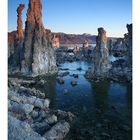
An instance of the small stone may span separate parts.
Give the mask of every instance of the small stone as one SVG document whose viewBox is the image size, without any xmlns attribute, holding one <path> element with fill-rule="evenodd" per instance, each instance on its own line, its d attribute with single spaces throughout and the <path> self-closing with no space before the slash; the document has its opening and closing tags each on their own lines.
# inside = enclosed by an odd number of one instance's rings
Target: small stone
<svg viewBox="0 0 140 140">
<path fill-rule="evenodd" d="M 131 127 L 130 127 L 126 125 L 122 125 L 122 129 L 128 132 L 129 131 L 131 131 Z"/>
<path fill-rule="evenodd" d="M 65 72 L 64 71 L 63 76 L 65 76 L 69 75 L 69 72 Z"/>
<path fill-rule="evenodd" d="M 101 134 L 101 135 L 106 137 L 110 137 L 110 135 L 104 132 L 102 133 Z"/>
<path fill-rule="evenodd" d="M 45 118 L 46 116 L 46 112 L 43 110 L 42 109 L 39 113 L 39 115 L 41 118 Z"/>
<path fill-rule="evenodd" d="M 73 74 L 74 79 L 75 78 L 78 78 L 79 77 L 78 74 Z"/>
<path fill-rule="evenodd" d="M 57 82 L 60 84 L 64 84 L 64 80 L 61 78 L 57 78 Z"/>
<path fill-rule="evenodd" d="M 102 127 L 102 124 L 98 123 L 96 126 L 99 128 Z"/>
<path fill-rule="evenodd" d="M 77 84 L 77 81 L 73 80 L 72 82 L 71 80 L 71 85 L 74 86 L 78 85 Z"/>
<path fill-rule="evenodd" d="M 28 114 L 32 112 L 34 107 L 33 105 L 32 105 L 27 104 L 23 105 L 23 108 L 26 114 Z"/>
<path fill-rule="evenodd" d="M 32 125 L 33 130 L 40 134 L 44 134 L 43 133 L 48 131 L 51 127 L 50 127 L 48 123 L 47 125 L 47 123 L 43 121 L 44 122 L 36 122 L 33 124 Z"/>
<path fill-rule="evenodd" d="M 47 82 L 46 81 L 42 79 L 38 82 L 39 85 L 43 85 Z"/>
<path fill-rule="evenodd" d="M 50 100 L 49 99 L 45 99 L 44 102 L 44 107 L 48 108 L 50 103 Z"/>
<path fill-rule="evenodd" d="M 48 140 L 63 140 L 65 136 L 66 136 L 70 129 L 70 126 L 67 122 L 63 121 L 61 122 L 60 122 L 53 126 L 49 131 L 44 134 L 44 137 Z"/>
<path fill-rule="evenodd" d="M 68 94 L 68 90 L 66 89 L 64 89 L 64 94 Z"/>
<path fill-rule="evenodd" d="M 57 116 L 53 115 L 48 115 L 46 119 L 46 121 L 48 124 L 52 124 L 57 122 Z"/>
<path fill-rule="evenodd" d="M 33 118 L 37 118 L 39 114 L 38 113 L 37 111 L 33 110 L 31 114 L 31 115 Z"/>
<path fill-rule="evenodd" d="M 83 69 L 80 67 L 78 68 L 76 69 L 80 71 Z"/>
<path fill-rule="evenodd" d="M 43 106 L 43 103 L 41 99 L 37 98 L 34 104 L 35 107 L 43 108 L 44 104 Z"/>
</svg>

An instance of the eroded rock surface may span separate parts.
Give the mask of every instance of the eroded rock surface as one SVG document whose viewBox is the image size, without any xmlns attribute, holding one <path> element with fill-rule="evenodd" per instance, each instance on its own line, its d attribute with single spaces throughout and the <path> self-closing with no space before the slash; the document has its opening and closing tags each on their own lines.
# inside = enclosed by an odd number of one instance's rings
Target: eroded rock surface
<svg viewBox="0 0 140 140">
<path fill-rule="evenodd" d="M 9 52 L 9 73 L 21 73 L 25 75 L 37 76 L 40 75 L 49 74 L 53 74 L 57 72 L 57 68 L 56 63 L 54 49 L 52 45 L 52 35 L 50 30 L 45 30 L 45 29 L 42 22 L 42 1 L 40 0 L 30 0 L 29 3 L 27 13 L 26 15 L 27 17 L 25 25 L 25 34 L 23 30 L 22 17 L 22 11 L 24 8 L 24 4 L 20 4 L 18 8 L 17 9 L 18 16 L 17 25 L 17 30 L 16 37 L 14 43 L 10 46 L 14 46 L 14 50 L 11 47 L 11 51 L 14 51 L 13 53 Z"/>
<path fill-rule="evenodd" d="M 18 8 L 17 9 L 17 31 L 15 35 L 12 39 L 13 39 L 13 41 L 9 43 L 10 47 L 8 57 L 8 62 L 9 72 L 19 72 L 21 67 L 21 61 L 23 57 L 23 46 L 24 36 L 23 25 L 22 16 L 22 12 L 25 6 L 24 4 L 20 4 Z M 14 33 L 13 34 L 14 36 Z"/>
<path fill-rule="evenodd" d="M 18 8 L 17 9 L 18 16 L 17 14 L 18 17 L 17 22 L 17 37 L 19 38 L 23 38 L 24 36 L 23 25 L 22 16 L 22 12 L 25 6 L 24 4 L 20 4 Z"/>
<path fill-rule="evenodd" d="M 23 137 L 21 139 L 34 140 L 44 140 L 48 139 L 53 140 L 57 140 L 55 139 L 62 140 L 66 136 L 70 129 L 70 125 L 69 123 L 73 120 L 74 116 L 71 112 L 67 112 L 59 110 L 53 110 L 49 108 L 50 100 L 43 96 L 42 95 L 44 94 L 34 88 L 33 89 L 26 87 L 21 87 L 22 84 L 22 79 L 14 78 L 9 78 L 8 83 L 8 129 L 9 133 L 8 134 L 9 140 L 17 140 L 21 138 L 19 137 Z M 33 80 L 26 80 L 26 83 L 31 84 L 32 84 Z M 25 83 L 25 79 L 24 81 L 23 83 Z"/>
<path fill-rule="evenodd" d="M 52 41 L 53 45 L 53 47 L 58 48 L 59 48 L 59 39 L 58 35 L 54 34 L 53 37 Z"/>
<path fill-rule="evenodd" d="M 42 22 L 42 4 L 41 0 L 30 0 L 28 9 L 27 14 L 27 18 L 25 30 L 25 34 L 24 47 L 25 51 L 24 55 L 24 59 L 22 62 L 22 67 L 21 71 L 26 74 L 30 74 L 30 73 L 36 76 L 36 75 L 40 75 L 50 73 L 52 74 L 57 72 L 54 50 L 52 46 L 51 39 L 51 34 L 48 34 L 48 32 L 46 32 Z"/>
<path fill-rule="evenodd" d="M 129 32 L 125 34 L 123 39 L 121 39 L 121 43 L 119 43 L 120 45 L 121 46 L 117 47 L 120 52 L 118 55 L 118 51 L 116 51 L 117 55 L 121 56 L 120 59 L 119 59 L 112 63 L 113 66 L 111 70 L 110 71 L 110 76 L 109 76 L 112 80 L 119 81 L 124 81 L 131 82 L 132 80 L 132 24 L 127 24 L 126 26 L 128 31 Z"/>
<path fill-rule="evenodd" d="M 14 117 L 13 118 L 10 114 L 8 117 L 8 139 L 11 140 L 45 140 L 45 138 L 41 137 L 42 136 L 32 130 L 29 124 L 25 122 L 23 122 L 19 120 Z"/>
<path fill-rule="evenodd" d="M 132 24 L 128 24 L 126 25 L 128 32 L 128 33 L 124 35 L 125 37 L 124 38 L 125 40 L 126 46 L 128 49 L 128 57 L 131 68 L 132 66 Z"/>
<path fill-rule="evenodd" d="M 87 78 L 89 74 L 91 78 L 94 77 L 99 77 L 97 76 L 106 77 L 108 73 L 108 72 L 111 67 L 111 66 L 108 60 L 109 53 L 108 48 L 108 39 L 106 35 L 106 30 L 105 32 L 104 28 L 98 28 L 98 35 L 96 39 L 96 46 L 93 51 L 93 66 L 91 70 L 91 72 L 90 70 L 87 74 Z"/>
</svg>

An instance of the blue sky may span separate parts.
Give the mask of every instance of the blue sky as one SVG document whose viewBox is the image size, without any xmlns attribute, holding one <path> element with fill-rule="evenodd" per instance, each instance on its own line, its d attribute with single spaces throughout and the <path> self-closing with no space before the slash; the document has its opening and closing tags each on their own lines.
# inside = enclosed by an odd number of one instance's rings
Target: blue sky
<svg viewBox="0 0 140 140">
<path fill-rule="evenodd" d="M 123 36 L 123 34 L 127 32 L 126 28 L 126 24 L 132 22 L 132 0 L 42 0 L 43 10 L 43 22 L 44 26 L 54 32 L 60 32 L 71 33 L 80 34 L 84 33 L 97 34 L 97 28 L 100 27 L 104 27 L 107 32 L 108 37 L 109 36 L 117 36 L 115 37 Z M 8 31 L 16 30 L 17 22 L 17 15 L 16 10 L 18 6 L 21 2 L 25 4 L 25 8 L 23 12 L 23 22 L 25 22 L 26 18 L 26 14 L 29 0 L 8 0 Z"/>
</svg>

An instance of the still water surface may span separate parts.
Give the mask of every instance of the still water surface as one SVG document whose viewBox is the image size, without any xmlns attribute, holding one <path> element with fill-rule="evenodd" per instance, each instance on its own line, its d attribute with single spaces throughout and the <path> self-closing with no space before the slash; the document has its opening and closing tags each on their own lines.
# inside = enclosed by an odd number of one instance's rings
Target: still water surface
<svg viewBox="0 0 140 140">
<path fill-rule="evenodd" d="M 63 77 L 65 83 L 61 85 L 57 82 L 55 78 L 50 78 L 45 86 L 41 90 L 46 93 L 46 95 L 51 101 L 51 108 L 60 109 L 67 111 L 70 111 L 76 115 L 76 117 L 71 127 L 71 131 L 65 140 L 76 140 L 81 139 L 86 140 L 95 139 L 100 140 L 104 139 L 111 140 L 131 140 L 131 84 L 125 83 L 116 83 L 108 81 L 98 82 L 100 83 L 90 82 L 85 79 L 84 75 L 90 66 L 87 62 L 81 62 L 72 62 L 74 63 L 66 62 L 59 66 L 59 73 L 62 73 L 68 71 L 70 75 Z M 78 81 L 78 85 L 73 87 L 71 84 L 72 79 Z M 71 76 L 72 74 L 77 74 L 79 75 L 78 79 Z M 80 67 L 83 70 L 76 70 Z M 65 89 L 69 92 L 64 93 Z"/>
</svg>

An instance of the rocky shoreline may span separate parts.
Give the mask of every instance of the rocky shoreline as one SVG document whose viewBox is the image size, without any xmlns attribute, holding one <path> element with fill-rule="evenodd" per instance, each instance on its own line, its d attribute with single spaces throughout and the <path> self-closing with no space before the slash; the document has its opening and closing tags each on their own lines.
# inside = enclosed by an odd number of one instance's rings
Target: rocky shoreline
<svg viewBox="0 0 140 140">
<path fill-rule="evenodd" d="M 26 15 L 25 30 L 23 29 L 22 12 L 25 6 L 24 4 L 20 4 L 17 9 L 17 31 L 9 34 L 8 43 L 8 74 L 9 72 L 8 84 L 8 140 L 63 140 L 69 132 L 75 115 L 70 112 L 63 111 L 58 109 L 57 110 L 50 108 L 51 99 L 47 98 L 45 93 L 35 87 L 41 88 L 44 90 L 49 87 L 49 94 L 53 94 L 50 90 L 56 90 L 54 84 L 65 85 L 64 89 L 60 92 L 65 95 L 68 95 L 71 89 L 79 86 L 80 81 L 83 88 L 86 80 L 87 79 L 91 81 L 96 85 L 96 89 L 101 87 L 100 86 L 103 82 L 102 89 L 105 85 L 105 80 L 111 83 L 116 82 L 132 83 L 132 24 L 127 24 L 128 33 L 124 34 L 124 38 L 111 38 L 107 37 L 105 29 L 102 27 L 98 27 L 98 36 L 93 36 L 85 34 L 83 35 L 68 35 L 61 33 L 57 34 L 45 29 L 42 19 L 42 0 L 29 0 L 29 2 Z M 75 138 L 78 134 L 79 140 L 84 139 L 84 135 L 92 136 L 90 138 L 100 139 L 100 131 L 93 129 L 95 133 L 93 137 L 93 131 L 85 128 L 84 133 L 77 129 L 73 134 Z M 81 65 L 78 67 L 71 68 L 72 73 L 68 72 L 69 68 L 58 67 L 66 62 L 70 63 L 78 61 L 81 62 L 88 62 L 89 65 L 85 67 L 90 69 L 82 70 Z M 112 125 L 111 122 L 107 132 L 101 132 L 102 137 L 109 139 L 114 137 L 108 134 Z M 104 125 L 108 127 L 109 122 L 103 122 L 96 124 L 96 122 L 92 122 L 94 129 L 97 124 L 97 130 Z M 55 74 L 55 79 L 49 86 L 49 78 L 45 80 L 44 76 L 51 76 Z M 131 125 L 126 128 L 127 133 L 131 131 Z M 113 56 L 114 61 L 109 61 L 109 56 Z M 73 48 L 68 44 L 73 43 L 73 39 L 75 44 Z M 75 45 L 80 43 L 83 42 L 83 47 Z M 90 118 L 89 113 L 91 110 L 86 114 L 88 119 Z M 101 116 L 100 110 L 95 111 Z M 100 105 L 104 106 L 104 100 Z M 85 113 L 87 109 L 83 106 Z M 115 106 L 111 107 L 116 111 Z M 82 74 L 83 82 L 80 78 Z M 93 46 L 89 43 L 95 43 Z M 45 85 L 48 81 L 48 87 Z M 85 97 L 88 103 L 87 95 Z M 81 107 L 83 102 L 79 103 Z M 77 92 L 81 93 L 81 89 Z M 74 105 L 77 104 L 78 99 Z M 60 101 L 63 102 L 64 98 Z M 65 79 L 69 77 L 69 80 Z M 113 133 L 117 130 L 113 130 Z M 118 132 L 120 132 L 117 127 Z M 67 99 L 71 102 L 71 100 Z"/>
<path fill-rule="evenodd" d="M 59 110 L 53 110 L 49 108 L 50 100 L 45 97 L 45 94 L 34 88 L 28 88 L 21 85 L 23 84 L 27 84 L 27 85 L 31 84 L 35 84 L 35 80 L 23 80 L 16 78 L 9 78 L 8 81 L 8 131 L 9 131 L 8 135 L 8 139 L 13 140 L 17 139 L 24 140 L 36 140 L 34 139 L 43 140 L 62 140 L 68 133 L 70 129 L 70 124 L 74 117 L 74 116 L 71 112 L 67 112 Z"/>
<path fill-rule="evenodd" d="M 125 82 L 132 82 L 132 24 L 127 24 L 126 28 L 127 26 L 128 33 L 124 34 L 124 38 L 119 38 L 114 42 L 111 41 L 113 40 L 108 39 L 106 35 L 106 31 L 102 27 L 98 29 L 98 35 L 96 38 L 96 45 L 95 47 L 89 46 L 86 48 L 82 47 L 78 48 L 77 47 L 77 51 L 75 51 L 76 48 L 70 49 L 65 47 L 61 47 L 56 50 L 56 59 L 58 67 L 61 64 L 66 62 L 85 61 L 91 64 L 91 68 L 85 73 L 85 77 L 90 80 L 95 81 L 100 81 L 104 79 L 107 79 L 112 81 Z M 112 56 L 115 60 L 113 61 L 109 60 L 109 56 Z"/>
</svg>

